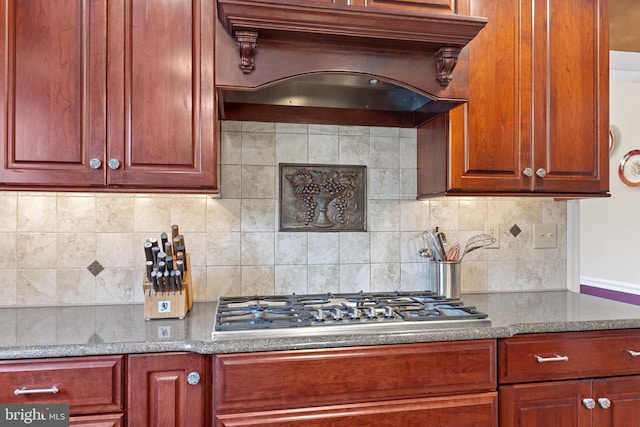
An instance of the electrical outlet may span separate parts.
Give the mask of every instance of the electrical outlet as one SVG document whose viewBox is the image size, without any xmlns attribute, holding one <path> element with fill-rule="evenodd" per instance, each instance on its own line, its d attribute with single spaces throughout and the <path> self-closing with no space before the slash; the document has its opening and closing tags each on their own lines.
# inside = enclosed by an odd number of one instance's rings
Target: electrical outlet
<svg viewBox="0 0 640 427">
<path fill-rule="evenodd" d="M 533 247 L 538 249 L 543 248 L 557 248 L 556 224 L 533 224 Z"/>
<path fill-rule="evenodd" d="M 490 235 L 496 239 L 496 242 L 492 244 L 485 247 L 485 248 L 492 249 L 496 249 L 500 247 L 500 233 L 499 224 L 497 223 L 486 223 L 485 226 L 485 233 L 489 234 Z"/>
</svg>

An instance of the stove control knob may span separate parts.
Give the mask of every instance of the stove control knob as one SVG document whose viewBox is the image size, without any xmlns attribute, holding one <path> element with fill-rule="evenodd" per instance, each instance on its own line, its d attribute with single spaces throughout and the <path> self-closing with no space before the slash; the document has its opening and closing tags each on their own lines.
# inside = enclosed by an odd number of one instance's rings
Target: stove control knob
<svg viewBox="0 0 640 427">
<path fill-rule="evenodd" d="M 200 381 L 200 374 L 194 371 L 192 372 L 190 372 L 187 376 L 187 380 L 188 384 L 193 385 L 197 385 Z"/>
<path fill-rule="evenodd" d="M 596 404 L 594 399 L 590 398 L 585 398 L 584 400 L 583 398 L 583 403 L 586 408 L 590 410 L 595 408 Z"/>
</svg>

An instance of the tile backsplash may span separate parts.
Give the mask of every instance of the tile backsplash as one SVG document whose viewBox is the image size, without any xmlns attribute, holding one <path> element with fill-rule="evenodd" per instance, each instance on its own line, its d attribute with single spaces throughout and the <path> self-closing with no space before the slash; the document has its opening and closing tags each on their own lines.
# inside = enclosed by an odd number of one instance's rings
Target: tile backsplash
<svg viewBox="0 0 640 427">
<path fill-rule="evenodd" d="M 144 270 L 143 241 L 169 231 L 171 224 L 179 224 L 190 253 L 196 300 L 215 299 L 222 295 L 412 290 L 428 288 L 428 264 L 416 254 L 424 244 L 420 236 L 423 230 L 437 226 L 447 234 L 449 242 L 462 241 L 483 230 L 485 222 L 500 224 L 500 248 L 478 250 L 466 256 L 462 266 L 462 292 L 563 289 L 567 287 L 566 203 L 543 198 L 450 198 L 416 202 L 416 133 L 414 129 L 244 122 L 221 122 L 221 197 L 204 195 L 0 192 L 0 237 L 6 253 L 0 266 L 0 306 L 103 304 L 142 302 L 142 277 Z M 278 163 L 346 164 L 367 166 L 367 232 L 278 232 Z M 554 249 L 532 249 L 532 223 L 557 223 L 558 247 Z M 509 231 L 515 224 L 522 230 L 518 235 Z"/>
</svg>

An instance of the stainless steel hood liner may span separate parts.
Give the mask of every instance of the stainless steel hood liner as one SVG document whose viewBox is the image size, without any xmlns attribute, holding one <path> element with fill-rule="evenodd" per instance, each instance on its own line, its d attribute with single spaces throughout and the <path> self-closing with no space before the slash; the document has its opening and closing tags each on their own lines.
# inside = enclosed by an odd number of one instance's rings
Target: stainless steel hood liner
<svg viewBox="0 0 640 427">
<path fill-rule="evenodd" d="M 417 92 L 380 80 L 364 76 L 341 74 L 314 74 L 287 80 L 283 82 L 251 91 L 231 91 L 225 94 L 225 102 L 263 104 L 270 105 L 357 109 L 377 109 L 385 111 L 416 111 L 434 100 Z"/>
</svg>

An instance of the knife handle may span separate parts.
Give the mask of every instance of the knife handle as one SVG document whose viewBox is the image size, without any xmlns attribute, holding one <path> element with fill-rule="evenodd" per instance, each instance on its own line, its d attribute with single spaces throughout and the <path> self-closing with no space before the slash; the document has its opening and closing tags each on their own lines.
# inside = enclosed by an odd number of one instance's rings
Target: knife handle
<svg viewBox="0 0 640 427">
<path fill-rule="evenodd" d="M 171 226 L 171 228 L 172 240 L 177 237 L 180 233 L 179 232 L 179 226 L 175 224 Z"/>
<path fill-rule="evenodd" d="M 161 248 L 164 248 L 166 244 L 168 241 L 168 236 L 166 232 L 162 232 L 161 235 Z"/>
<path fill-rule="evenodd" d="M 144 245 L 145 257 L 147 261 L 153 261 L 152 244 L 148 241 L 144 243 Z"/>
</svg>

